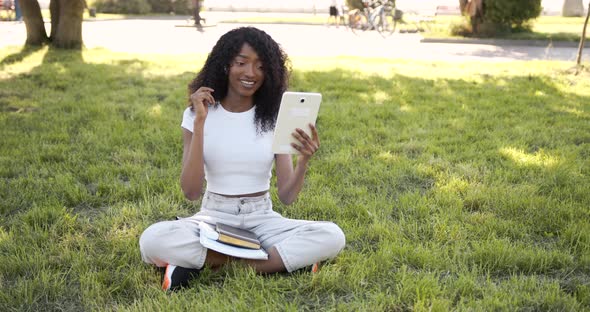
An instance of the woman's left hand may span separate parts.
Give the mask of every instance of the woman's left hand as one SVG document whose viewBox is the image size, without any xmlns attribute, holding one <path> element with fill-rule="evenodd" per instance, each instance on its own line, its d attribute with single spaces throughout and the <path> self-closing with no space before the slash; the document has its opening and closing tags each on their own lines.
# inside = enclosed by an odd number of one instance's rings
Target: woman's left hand
<svg viewBox="0 0 590 312">
<path fill-rule="evenodd" d="M 318 150 L 320 146 L 320 142 L 316 127 L 313 124 L 309 124 L 312 133 L 312 137 L 309 137 L 302 129 L 298 128 L 292 134 L 300 143 L 300 145 L 293 143 L 292 144 L 293 147 L 300 152 L 302 157 L 308 159 Z"/>
</svg>

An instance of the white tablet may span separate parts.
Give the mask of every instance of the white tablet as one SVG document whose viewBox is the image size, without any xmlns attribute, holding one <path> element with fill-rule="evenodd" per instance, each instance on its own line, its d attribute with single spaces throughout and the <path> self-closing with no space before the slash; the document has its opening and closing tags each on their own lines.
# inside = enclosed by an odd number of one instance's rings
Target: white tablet
<svg viewBox="0 0 590 312">
<path fill-rule="evenodd" d="M 312 135 L 309 123 L 315 125 L 322 97 L 320 93 L 296 92 L 285 92 L 282 97 L 281 103 L 275 127 L 272 149 L 273 153 L 278 154 L 300 154 L 297 150 L 291 146 L 291 143 L 301 144 L 292 135 L 296 128 L 300 128 L 311 137 Z"/>
</svg>

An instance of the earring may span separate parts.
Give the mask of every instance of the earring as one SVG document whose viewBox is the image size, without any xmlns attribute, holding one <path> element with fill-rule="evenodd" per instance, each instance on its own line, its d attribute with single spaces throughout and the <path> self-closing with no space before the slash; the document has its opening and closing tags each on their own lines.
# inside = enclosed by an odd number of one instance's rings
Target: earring
<svg viewBox="0 0 590 312">
<path fill-rule="evenodd" d="M 227 74 L 228 73 L 228 69 L 226 65 L 224 68 L 224 73 Z"/>
</svg>

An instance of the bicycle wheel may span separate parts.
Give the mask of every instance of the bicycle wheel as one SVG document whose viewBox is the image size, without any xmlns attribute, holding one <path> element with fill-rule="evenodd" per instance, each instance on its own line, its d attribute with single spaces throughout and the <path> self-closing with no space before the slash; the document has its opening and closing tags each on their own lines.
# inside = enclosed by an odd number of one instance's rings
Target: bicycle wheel
<svg viewBox="0 0 590 312">
<path fill-rule="evenodd" d="M 377 25 L 377 29 L 381 36 L 385 37 L 389 36 L 394 33 L 397 25 L 397 21 L 392 14 L 388 13 L 382 13 L 378 18 Z"/>
<path fill-rule="evenodd" d="M 363 31 L 366 30 L 366 17 L 362 14 L 358 12 L 349 16 L 349 27 L 354 34 L 358 34 L 359 31 Z"/>
</svg>

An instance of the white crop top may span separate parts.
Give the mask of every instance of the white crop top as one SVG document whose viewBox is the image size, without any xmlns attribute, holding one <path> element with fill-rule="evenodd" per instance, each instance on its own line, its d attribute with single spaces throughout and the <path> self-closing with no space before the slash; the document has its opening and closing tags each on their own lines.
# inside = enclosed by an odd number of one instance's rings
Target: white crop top
<svg viewBox="0 0 590 312">
<path fill-rule="evenodd" d="M 204 144 L 203 148 L 205 169 L 205 178 L 207 182 L 207 191 L 228 195 L 248 194 L 268 190 L 270 186 L 271 172 L 274 156 L 272 149 L 272 131 L 258 134 L 254 121 L 255 111 L 254 107 L 245 112 L 233 113 L 224 109 L 221 104 L 210 106 L 204 127 Z M 184 112 L 181 127 L 193 132 L 195 113 L 188 108 Z"/>
</svg>

